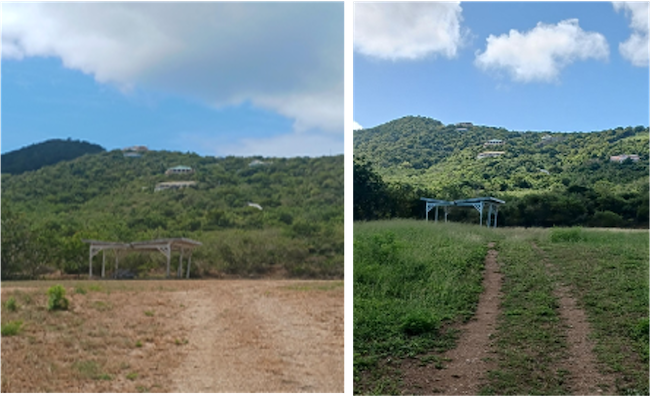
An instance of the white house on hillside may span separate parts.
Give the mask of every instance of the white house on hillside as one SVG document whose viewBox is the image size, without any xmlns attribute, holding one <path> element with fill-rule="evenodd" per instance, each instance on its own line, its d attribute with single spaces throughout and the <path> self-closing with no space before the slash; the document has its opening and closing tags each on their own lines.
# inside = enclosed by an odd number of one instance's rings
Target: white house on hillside
<svg viewBox="0 0 650 397">
<path fill-rule="evenodd" d="M 489 158 L 498 157 L 506 153 L 503 151 L 490 151 L 488 152 L 484 152 L 480 153 L 477 155 L 477 159 Z"/>
<path fill-rule="evenodd" d="M 180 166 L 173 167 L 168 169 L 165 173 L 166 175 L 179 174 L 189 174 L 194 172 L 194 171 L 191 167 L 179 165 Z"/>
</svg>

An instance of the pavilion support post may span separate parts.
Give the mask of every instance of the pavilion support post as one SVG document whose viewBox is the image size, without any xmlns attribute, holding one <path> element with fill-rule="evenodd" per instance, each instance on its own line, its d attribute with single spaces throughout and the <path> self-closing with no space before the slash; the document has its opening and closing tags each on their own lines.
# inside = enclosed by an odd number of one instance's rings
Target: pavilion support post
<svg viewBox="0 0 650 397">
<path fill-rule="evenodd" d="M 490 228 L 490 225 L 492 221 L 491 217 L 492 215 L 492 204 L 488 204 L 488 211 L 487 218 L 487 222 L 486 224 L 487 228 Z"/>
<path fill-rule="evenodd" d="M 183 270 L 183 265 L 182 260 L 183 262 L 183 256 L 184 250 L 182 247 L 179 259 L 179 266 L 177 276 L 178 278 L 182 278 Z"/>
<path fill-rule="evenodd" d="M 427 203 L 425 203 L 425 221 L 428 222 L 428 214 L 430 210 L 429 204 Z"/>
<path fill-rule="evenodd" d="M 494 226 L 496 229 L 497 225 L 498 211 L 498 205 L 496 208 L 494 222 Z"/>
<path fill-rule="evenodd" d="M 446 206 L 444 207 L 445 213 L 445 223 L 447 223 L 448 211 L 448 207 Z"/>
<path fill-rule="evenodd" d="M 104 250 L 102 250 L 103 255 L 102 258 L 102 265 L 101 278 L 104 278 L 105 276 L 105 267 L 106 251 Z"/>
<path fill-rule="evenodd" d="M 113 250 L 115 257 L 115 269 L 114 278 L 117 278 L 118 264 L 119 261 L 118 252 L 117 250 Z"/>
<path fill-rule="evenodd" d="M 190 273 L 191 262 L 192 250 L 190 249 L 189 255 L 188 259 L 187 270 L 186 278 L 189 279 Z"/>
<path fill-rule="evenodd" d="M 168 278 L 170 278 L 170 274 L 171 258 L 171 248 L 169 243 L 167 246 L 166 252 L 165 253 L 167 257 L 167 261 L 166 276 Z"/>
<path fill-rule="evenodd" d="M 92 244 L 91 244 L 89 252 L 89 279 L 93 278 L 92 277 L 92 264 L 93 252 L 93 248 Z"/>
<path fill-rule="evenodd" d="M 436 209 L 435 214 L 435 221 L 437 224 L 438 220 L 438 206 L 436 206 L 435 209 Z"/>
<path fill-rule="evenodd" d="M 480 226 L 482 226 L 483 214 L 483 206 L 481 205 L 479 210 L 480 216 Z"/>
</svg>

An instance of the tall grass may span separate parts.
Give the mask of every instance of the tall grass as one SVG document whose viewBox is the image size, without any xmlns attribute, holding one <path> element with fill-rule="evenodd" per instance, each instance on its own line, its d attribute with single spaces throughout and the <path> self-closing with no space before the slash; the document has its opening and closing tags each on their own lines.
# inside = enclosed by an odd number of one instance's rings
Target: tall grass
<svg viewBox="0 0 650 397">
<path fill-rule="evenodd" d="M 482 289 L 482 272 L 489 238 L 491 231 L 474 226 L 453 224 L 436 224 L 419 221 L 394 220 L 354 224 L 354 334 L 355 376 L 370 377 L 365 373 L 377 370 L 381 360 L 410 357 L 434 350 L 445 351 L 454 345 L 455 331 L 446 325 L 469 319 L 474 312 Z M 362 388 L 373 388 L 372 384 Z"/>
<path fill-rule="evenodd" d="M 648 331 L 649 271 L 648 267 L 649 249 L 648 232 L 628 232 L 602 231 L 583 229 L 580 233 L 580 239 L 576 241 L 560 241 L 551 234 L 548 238 L 540 240 L 540 245 L 547 253 L 551 261 L 561 269 L 562 281 L 570 286 L 572 292 L 586 312 L 592 327 L 594 339 L 596 343 L 595 352 L 599 360 L 605 363 L 617 376 L 617 393 L 648 395 L 649 352 Z"/>
</svg>

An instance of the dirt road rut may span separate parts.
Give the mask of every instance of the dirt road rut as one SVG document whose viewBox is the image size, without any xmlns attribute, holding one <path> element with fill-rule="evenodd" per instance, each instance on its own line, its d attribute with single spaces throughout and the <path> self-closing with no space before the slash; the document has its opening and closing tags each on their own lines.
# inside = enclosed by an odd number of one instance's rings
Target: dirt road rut
<svg viewBox="0 0 650 397">
<path fill-rule="evenodd" d="M 228 281 L 213 287 L 180 292 L 178 298 L 189 308 L 184 314 L 184 321 L 191 329 L 188 339 L 189 353 L 174 375 L 174 392 L 343 392 L 344 379 L 343 340 L 343 288 L 331 289 L 326 285 L 317 282 L 265 281 Z"/>
</svg>

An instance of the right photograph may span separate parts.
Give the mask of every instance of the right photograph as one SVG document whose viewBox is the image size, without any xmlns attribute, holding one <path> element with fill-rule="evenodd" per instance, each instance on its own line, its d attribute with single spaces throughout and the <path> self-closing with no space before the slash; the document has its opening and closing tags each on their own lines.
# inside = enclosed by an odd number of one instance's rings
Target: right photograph
<svg viewBox="0 0 650 397">
<path fill-rule="evenodd" d="M 354 347 L 354 395 L 649 395 L 649 134 L 650 114 L 649 85 L 648 2 L 354 2 L 354 192 L 353 343 Z"/>
</svg>

